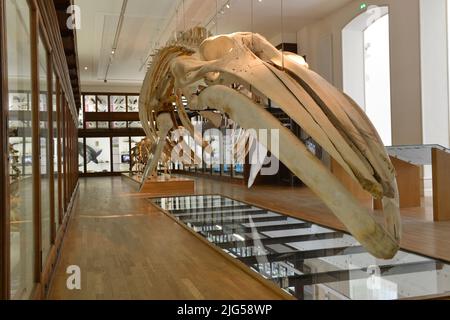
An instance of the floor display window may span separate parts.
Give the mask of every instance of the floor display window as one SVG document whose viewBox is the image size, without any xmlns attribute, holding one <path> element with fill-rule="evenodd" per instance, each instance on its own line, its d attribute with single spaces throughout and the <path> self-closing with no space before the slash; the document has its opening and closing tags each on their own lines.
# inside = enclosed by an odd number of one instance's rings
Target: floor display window
<svg viewBox="0 0 450 320">
<path fill-rule="evenodd" d="M 220 196 L 189 196 L 152 199 L 154 204 L 206 239 L 213 245 L 243 263 L 266 279 L 273 281 L 285 291 L 302 300 L 391 300 L 442 295 L 450 291 L 450 265 L 433 259 L 402 251 L 392 260 L 377 260 L 372 256 L 350 235 L 305 221 L 293 218 Z"/>
</svg>

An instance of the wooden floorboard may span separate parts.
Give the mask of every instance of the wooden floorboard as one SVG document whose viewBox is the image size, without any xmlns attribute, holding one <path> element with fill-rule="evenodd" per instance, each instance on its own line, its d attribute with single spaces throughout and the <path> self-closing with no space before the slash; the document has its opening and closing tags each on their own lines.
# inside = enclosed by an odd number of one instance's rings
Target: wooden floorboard
<svg viewBox="0 0 450 320">
<path fill-rule="evenodd" d="M 134 193 L 129 184 L 119 178 L 88 178 L 80 180 L 80 195 L 65 241 L 62 254 L 51 289 L 50 299 L 157 299 L 184 300 L 205 299 L 281 299 L 279 295 L 237 267 L 151 205 L 145 198 Z M 80 266 L 82 274 L 82 289 L 78 291 L 69 291 L 66 287 L 66 268 L 72 265 Z"/>
<path fill-rule="evenodd" d="M 234 265 L 150 204 L 145 195 L 138 194 L 129 182 L 119 177 L 109 178 L 86 178 L 80 180 L 80 196 L 77 201 L 72 221 L 67 234 L 62 254 L 52 286 L 50 295 L 51 299 L 245 299 L 280 299 L 279 295 Z M 250 190 L 239 185 L 200 178 L 196 180 L 196 194 L 220 194 L 333 228 L 343 229 L 342 225 L 318 198 L 305 188 L 258 186 Z M 429 198 L 425 209 L 402 210 L 404 231 L 402 248 L 444 260 L 450 261 L 450 222 L 432 223 Z M 82 273 L 82 291 L 69 291 L 66 287 L 66 268 L 72 265 L 80 266 Z"/>
</svg>

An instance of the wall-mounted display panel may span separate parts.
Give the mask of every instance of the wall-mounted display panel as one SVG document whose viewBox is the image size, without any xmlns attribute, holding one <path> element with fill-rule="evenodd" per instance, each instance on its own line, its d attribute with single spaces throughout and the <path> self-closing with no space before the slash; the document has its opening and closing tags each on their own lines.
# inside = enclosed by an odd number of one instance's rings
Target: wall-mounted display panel
<svg viewBox="0 0 450 320">
<path fill-rule="evenodd" d="M 86 157 L 87 173 L 106 173 L 111 172 L 111 142 L 109 138 L 86 138 Z"/>
</svg>

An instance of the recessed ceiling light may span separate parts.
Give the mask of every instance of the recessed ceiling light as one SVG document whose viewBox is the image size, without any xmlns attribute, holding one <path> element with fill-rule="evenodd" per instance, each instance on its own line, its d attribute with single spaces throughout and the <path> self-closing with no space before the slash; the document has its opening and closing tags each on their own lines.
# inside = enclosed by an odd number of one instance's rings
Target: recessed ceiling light
<svg viewBox="0 0 450 320">
<path fill-rule="evenodd" d="M 112 50 L 111 54 L 112 52 L 113 56 L 115 54 L 115 50 Z"/>
<path fill-rule="evenodd" d="M 230 9 L 230 7 L 231 7 L 229 3 L 226 5 L 227 10 L 228 9 Z"/>
<path fill-rule="evenodd" d="M 84 70 L 88 70 L 88 69 L 87 65 L 85 68 L 84 66 Z"/>
</svg>

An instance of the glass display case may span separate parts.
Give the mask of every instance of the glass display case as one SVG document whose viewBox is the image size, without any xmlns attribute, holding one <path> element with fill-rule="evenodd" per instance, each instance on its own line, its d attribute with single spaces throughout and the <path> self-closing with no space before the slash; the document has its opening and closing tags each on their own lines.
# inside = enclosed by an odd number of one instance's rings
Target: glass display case
<svg viewBox="0 0 450 320">
<path fill-rule="evenodd" d="M 34 270 L 35 266 L 34 253 L 35 240 L 34 233 L 34 227 L 35 223 L 33 201 L 33 161 L 40 161 L 33 154 L 34 142 L 32 138 L 33 127 L 31 109 L 32 91 L 31 54 L 29 46 L 30 40 L 30 17 L 27 0 L 12 1 L 8 0 L 5 2 L 6 8 L 6 22 L 9 28 L 7 43 L 8 57 L 9 123 L 9 131 L 10 181 L 10 247 L 11 251 L 10 262 L 10 291 L 11 298 L 20 300 L 30 298 L 34 287 Z"/>
<path fill-rule="evenodd" d="M 304 300 L 389 300 L 430 297 L 447 294 L 450 290 L 450 265 L 434 259 L 407 252 L 401 250 L 392 260 L 379 260 L 370 255 L 353 237 L 345 233 L 254 206 L 224 197 L 206 195 L 202 196 L 175 197 L 152 199 L 153 203 L 197 234 L 206 239 L 212 246 L 244 264 L 251 270 L 270 280 L 297 299 Z"/>
</svg>

